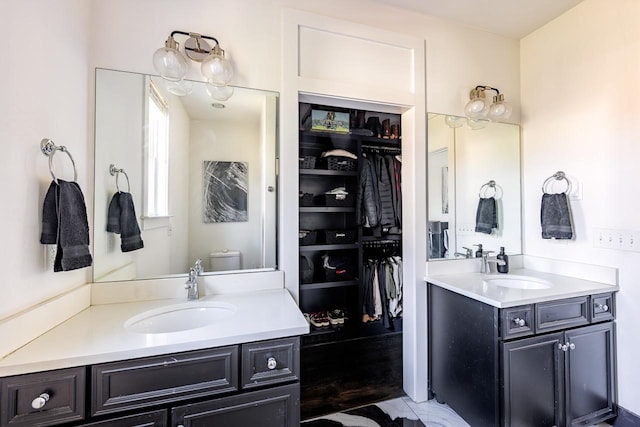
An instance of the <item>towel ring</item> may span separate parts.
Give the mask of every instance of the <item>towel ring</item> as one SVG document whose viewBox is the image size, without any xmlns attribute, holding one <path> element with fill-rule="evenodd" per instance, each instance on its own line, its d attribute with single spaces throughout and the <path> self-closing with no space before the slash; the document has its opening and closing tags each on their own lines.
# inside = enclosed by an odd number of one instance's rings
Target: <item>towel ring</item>
<svg viewBox="0 0 640 427">
<path fill-rule="evenodd" d="M 126 179 L 128 187 L 128 191 L 130 194 L 130 182 L 127 173 L 123 170 L 125 169 L 119 169 L 114 166 L 116 165 L 110 164 L 109 171 L 112 176 L 115 176 L 116 183 L 116 187 L 118 192 L 122 192 L 119 188 L 118 182 L 119 174 L 123 173 Z"/>
<path fill-rule="evenodd" d="M 49 158 L 49 167 L 50 173 L 55 183 L 57 184 L 58 180 L 53 170 L 53 157 L 56 151 L 61 151 L 67 154 L 72 163 L 74 172 L 74 182 L 77 182 L 78 174 L 76 165 L 74 160 L 71 154 L 65 146 L 56 146 L 54 142 L 50 139 L 46 138 L 41 140 L 41 152 Z"/>
<path fill-rule="evenodd" d="M 542 186 L 542 192 L 552 194 L 547 191 L 548 186 L 551 186 L 548 188 L 552 189 L 554 180 L 559 181 L 565 180 L 567 184 L 567 187 L 564 192 L 565 194 L 569 194 L 571 189 L 571 183 L 563 171 L 558 171 L 552 175 L 545 180 Z"/>
<path fill-rule="evenodd" d="M 486 183 L 482 185 L 480 189 L 478 194 L 480 198 L 486 198 L 493 197 L 496 199 L 500 199 L 503 193 L 502 188 L 493 180 L 491 180 Z M 493 190 L 493 194 L 489 195 L 487 193 L 491 190 Z M 498 196 L 499 193 L 499 198 Z"/>
</svg>

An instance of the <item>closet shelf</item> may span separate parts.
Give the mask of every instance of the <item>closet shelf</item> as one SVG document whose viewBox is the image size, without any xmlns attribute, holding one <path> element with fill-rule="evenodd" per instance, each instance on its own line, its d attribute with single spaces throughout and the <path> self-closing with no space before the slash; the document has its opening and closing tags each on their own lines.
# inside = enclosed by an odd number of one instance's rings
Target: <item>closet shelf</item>
<svg viewBox="0 0 640 427">
<path fill-rule="evenodd" d="M 320 282 L 305 284 L 300 284 L 300 290 L 302 291 L 307 290 L 311 290 L 324 289 L 345 287 L 358 286 L 359 282 L 357 278 L 354 280 L 349 280 L 330 282 Z"/>
<path fill-rule="evenodd" d="M 338 170 L 316 169 L 299 169 L 300 175 L 307 175 L 330 176 L 357 176 L 359 172 L 355 171 L 342 171 Z"/>
<path fill-rule="evenodd" d="M 312 207 L 300 207 L 299 210 L 300 213 L 348 213 L 355 212 L 355 207 L 335 207 L 317 206 Z"/>
<path fill-rule="evenodd" d="M 300 252 L 309 252 L 331 250 L 340 250 L 357 249 L 359 244 L 353 243 L 350 244 L 330 244 L 310 245 L 300 246 L 299 249 Z"/>
</svg>

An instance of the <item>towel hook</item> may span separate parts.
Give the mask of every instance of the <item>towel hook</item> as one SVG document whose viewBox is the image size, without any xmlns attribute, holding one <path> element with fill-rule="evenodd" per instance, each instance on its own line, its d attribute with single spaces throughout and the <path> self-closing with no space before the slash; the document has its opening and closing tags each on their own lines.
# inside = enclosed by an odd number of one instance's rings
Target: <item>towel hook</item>
<svg viewBox="0 0 640 427">
<path fill-rule="evenodd" d="M 482 185 L 479 191 L 479 197 L 482 198 L 495 197 L 493 198 L 497 199 L 501 198 L 503 193 L 502 188 L 493 180 L 491 180 L 486 183 Z M 489 197 L 486 193 L 492 189 L 493 189 L 493 193 Z M 500 195 L 498 198 L 498 193 Z"/>
<path fill-rule="evenodd" d="M 558 171 L 552 175 L 545 180 L 542 186 L 542 191 L 543 193 L 547 193 L 547 187 L 550 183 L 551 185 L 551 189 L 552 187 L 553 180 L 560 181 L 565 180 L 567 184 L 567 187 L 564 192 L 565 194 L 569 194 L 571 189 L 571 183 L 569 179 L 568 179 L 563 171 Z"/>
<path fill-rule="evenodd" d="M 75 162 L 71 154 L 65 146 L 56 146 L 54 142 L 50 139 L 46 138 L 41 140 L 41 152 L 49 158 L 49 167 L 50 173 L 55 183 L 57 184 L 58 180 L 54 173 L 53 168 L 53 156 L 57 150 L 61 151 L 67 154 L 72 163 L 74 172 L 74 182 L 78 182 L 77 181 L 78 174 Z"/>
<path fill-rule="evenodd" d="M 128 191 L 130 194 L 130 182 L 127 173 L 121 167 L 120 169 L 116 168 L 114 164 L 110 164 L 109 171 L 112 176 L 115 176 L 116 183 L 116 187 L 118 192 L 122 192 L 119 188 L 118 182 L 119 174 L 123 173 L 126 179 L 128 187 Z"/>
</svg>

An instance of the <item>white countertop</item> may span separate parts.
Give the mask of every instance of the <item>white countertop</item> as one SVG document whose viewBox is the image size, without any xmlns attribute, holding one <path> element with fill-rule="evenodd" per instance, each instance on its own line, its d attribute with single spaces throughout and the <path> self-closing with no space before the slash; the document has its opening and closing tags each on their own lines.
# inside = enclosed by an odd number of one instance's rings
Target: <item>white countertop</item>
<svg viewBox="0 0 640 427">
<path fill-rule="evenodd" d="M 292 297 L 285 289 L 238 294 L 201 297 L 200 301 L 218 301 L 234 305 L 237 310 L 234 315 L 211 325 L 185 331 L 160 334 L 147 334 L 128 331 L 122 326 L 127 319 L 144 311 L 167 305 L 186 302 L 186 298 L 98 305 L 93 305 L 0 360 L 0 376 L 20 374 L 170 353 L 306 334 L 309 330 L 309 326 Z"/>
<path fill-rule="evenodd" d="M 619 286 L 615 285 L 533 270 L 524 269 L 514 269 L 506 274 L 495 273 L 489 274 L 474 272 L 439 274 L 426 276 L 425 281 L 457 293 L 499 308 L 504 308 L 547 301 L 608 292 L 619 291 Z M 489 278 L 516 276 L 528 276 L 547 280 L 552 283 L 551 287 L 543 289 L 516 289 L 488 284 L 484 279 Z"/>
</svg>

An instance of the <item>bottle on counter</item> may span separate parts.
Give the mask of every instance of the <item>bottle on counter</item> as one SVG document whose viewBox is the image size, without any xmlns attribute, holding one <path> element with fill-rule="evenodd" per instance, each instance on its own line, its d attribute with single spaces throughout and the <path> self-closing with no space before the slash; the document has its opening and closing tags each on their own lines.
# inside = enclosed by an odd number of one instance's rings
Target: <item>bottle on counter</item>
<svg viewBox="0 0 640 427">
<path fill-rule="evenodd" d="M 497 271 L 500 273 L 508 273 L 509 271 L 509 258 L 507 254 L 505 254 L 504 247 L 500 247 L 500 251 L 498 255 L 496 256 L 497 260 L 501 260 L 504 261 L 504 265 L 500 265 L 500 263 L 497 264 Z"/>
<path fill-rule="evenodd" d="M 477 246 L 478 248 L 475 253 L 475 257 L 477 258 L 481 258 L 483 255 L 483 246 L 482 244 L 478 244 L 473 246 Z"/>
</svg>

